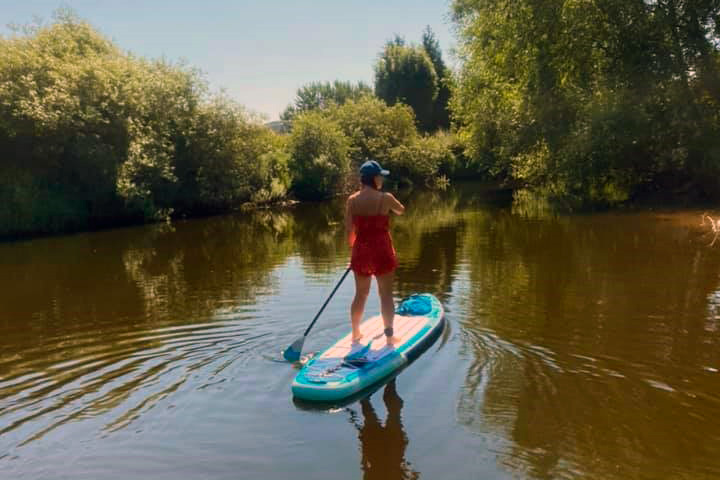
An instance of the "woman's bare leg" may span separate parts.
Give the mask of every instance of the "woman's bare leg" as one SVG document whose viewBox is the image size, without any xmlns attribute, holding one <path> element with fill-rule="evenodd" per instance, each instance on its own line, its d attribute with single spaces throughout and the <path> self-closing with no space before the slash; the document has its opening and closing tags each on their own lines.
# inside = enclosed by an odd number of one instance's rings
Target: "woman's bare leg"
<svg viewBox="0 0 720 480">
<path fill-rule="evenodd" d="M 353 341 L 359 341 L 361 338 L 360 327 L 365 305 L 370 289 L 372 277 L 360 275 L 354 272 L 356 289 L 355 296 L 351 306 L 351 314 L 352 336 Z"/>
<path fill-rule="evenodd" d="M 394 272 L 392 272 L 387 274 L 376 277 L 381 305 L 381 311 L 385 328 L 392 328 L 394 323 L 395 307 L 393 297 L 393 290 Z M 393 345 L 398 339 L 394 336 L 386 338 L 389 345 Z"/>
</svg>

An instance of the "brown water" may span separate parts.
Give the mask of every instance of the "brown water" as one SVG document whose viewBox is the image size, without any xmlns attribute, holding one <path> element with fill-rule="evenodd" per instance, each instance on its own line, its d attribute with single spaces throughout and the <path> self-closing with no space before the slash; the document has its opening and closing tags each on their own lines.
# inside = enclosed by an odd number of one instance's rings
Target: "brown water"
<svg viewBox="0 0 720 480">
<path fill-rule="evenodd" d="M 398 298 L 416 291 L 434 292 L 445 303 L 449 327 L 435 345 L 385 389 L 360 402 L 333 409 L 313 409 L 292 401 L 289 386 L 296 369 L 278 360 L 280 351 L 301 333 L 342 272 L 347 260 L 339 204 L 308 205 L 284 212 L 265 212 L 0 244 L 0 479 L 272 479 L 468 479 L 472 478 L 705 479 L 720 477 L 720 247 L 697 211 L 559 215 L 524 196 L 514 203 L 468 187 L 437 195 L 424 194 L 408 199 L 409 215 L 394 223 L 393 232 L 401 263 L 395 284 Z M 305 344 L 307 352 L 316 352 L 346 331 L 352 283 L 345 283 Z M 376 313 L 379 303 L 374 295 L 368 307 Z"/>
</svg>

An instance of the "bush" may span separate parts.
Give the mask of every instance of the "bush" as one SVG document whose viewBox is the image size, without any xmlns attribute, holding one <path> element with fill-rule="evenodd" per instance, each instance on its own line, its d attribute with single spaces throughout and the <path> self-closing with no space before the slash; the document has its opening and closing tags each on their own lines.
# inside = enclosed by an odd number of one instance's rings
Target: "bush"
<svg viewBox="0 0 720 480">
<path fill-rule="evenodd" d="M 392 176 L 402 182 L 412 183 L 421 182 L 428 186 L 435 186 L 438 179 L 441 166 L 446 167 L 454 164 L 455 160 L 452 152 L 443 137 L 425 136 L 416 139 L 410 143 L 393 148 L 391 153 L 392 159 L 390 163 Z"/>
<path fill-rule="evenodd" d="M 319 199 L 328 198 L 338 191 L 341 183 L 348 171 L 350 166 L 348 154 L 349 150 L 348 140 L 336 122 L 328 118 L 320 112 L 311 111 L 297 116 L 293 122 L 293 127 L 289 143 L 289 149 L 294 170 L 293 192 L 301 199 Z"/>
<path fill-rule="evenodd" d="M 0 236 L 13 236 L 29 232 L 35 231 L 38 225 L 43 225 L 44 231 L 57 232 L 65 230 L 69 226 L 73 228 L 86 228 L 88 224 L 87 211 L 82 203 L 54 187 L 43 184 L 41 179 L 34 179 L 29 172 L 15 169 L 5 169 L 0 177 L 0 218 L 2 222 L 0 226 Z"/>
<path fill-rule="evenodd" d="M 408 106 L 399 104 L 390 107 L 380 100 L 373 98 L 365 98 L 357 101 L 351 101 L 329 112 L 329 116 L 336 121 L 350 141 L 350 152 L 353 168 L 357 168 L 361 163 L 369 158 L 378 160 L 383 166 L 391 171 L 391 181 L 398 183 L 421 183 L 433 186 L 439 172 L 448 176 L 453 172 L 457 161 L 453 150 L 456 146 L 454 136 L 445 132 L 439 132 L 432 136 L 420 136 L 415 128 L 412 110 Z"/>
<path fill-rule="evenodd" d="M 303 114 L 294 121 L 291 139 L 292 169 L 298 173 L 293 187 L 299 198 L 320 198 L 330 195 L 337 190 L 340 171 L 356 170 L 362 162 L 370 158 L 375 159 L 391 171 L 391 181 L 397 183 L 434 185 L 439 173 L 449 175 L 455 170 L 457 161 L 454 150 L 457 146 L 453 135 L 443 132 L 430 136 L 420 136 L 415 128 L 412 110 L 404 105 L 388 106 L 377 98 L 368 97 L 355 101 L 349 101 L 343 105 L 326 110 Z M 340 158 L 337 153 L 326 153 L 335 150 L 341 142 L 344 146 L 347 166 L 324 170 L 328 155 L 334 158 Z M 334 161 L 328 165 L 337 165 Z"/>
<path fill-rule="evenodd" d="M 256 200 L 264 202 L 278 199 L 286 193 L 290 182 L 287 166 L 287 157 L 279 153 L 283 147 L 279 136 L 267 128 L 254 122 L 241 106 L 222 96 L 216 96 L 209 102 L 200 106 L 190 121 L 189 126 L 179 139 L 183 147 L 177 149 L 176 172 L 178 179 L 176 204 L 189 213 L 203 213 L 227 210 L 242 203 Z"/>
<path fill-rule="evenodd" d="M 459 35 L 459 54 L 464 61 L 453 84 L 452 111 L 467 153 L 479 171 L 519 186 L 537 187 L 557 195 L 583 199 L 596 204 L 612 205 L 649 194 L 669 199 L 720 198 L 720 125 L 718 118 L 720 71 L 720 30 L 712 19 L 720 15 L 718 2 L 556 2 L 455 0 L 452 4 Z M 501 13 L 511 7 L 513 16 Z"/>
<path fill-rule="evenodd" d="M 73 230 L 133 220 L 163 218 L 174 211 L 190 213 L 225 210 L 246 201 L 271 201 L 283 197 L 290 183 L 288 158 L 278 137 L 247 114 L 241 107 L 223 96 L 209 96 L 206 84 L 195 70 L 184 66 L 136 58 L 122 51 L 86 23 L 63 11 L 51 26 L 35 27 L 10 37 L 0 37 L 0 178 L 8 179 L 0 186 L 4 206 L 0 214 L 0 235 Z"/>
<path fill-rule="evenodd" d="M 354 167 L 358 166 L 364 161 L 369 158 L 375 159 L 388 168 L 392 167 L 393 158 L 392 151 L 396 147 L 412 143 L 418 136 L 414 123 L 414 117 L 411 109 L 404 105 L 387 106 L 383 101 L 373 98 L 366 98 L 356 101 L 351 101 L 330 111 L 329 117 L 336 121 L 350 142 L 350 154 Z"/>
</svg>

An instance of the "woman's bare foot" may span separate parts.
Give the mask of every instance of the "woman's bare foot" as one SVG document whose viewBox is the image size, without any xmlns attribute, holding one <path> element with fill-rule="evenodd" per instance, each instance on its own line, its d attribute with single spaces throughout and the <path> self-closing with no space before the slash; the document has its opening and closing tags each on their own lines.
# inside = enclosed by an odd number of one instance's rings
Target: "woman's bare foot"
<svg viewBox="0 0 720 480">
<path fill-rule="evenodd" d="M 357 330 L 353 329 L 351 339 L 352 343 L 358 343 L 362 340 L 363 336 L 359 329 Z"/>
<path fill-rule="evenodd" d="M 401 339 L 395 336 L 390 336 L 392 337 L 386 337 L 387 345 L 390 346 L 394 346 L 400 343 L 401 341 Z"/>
</svg>

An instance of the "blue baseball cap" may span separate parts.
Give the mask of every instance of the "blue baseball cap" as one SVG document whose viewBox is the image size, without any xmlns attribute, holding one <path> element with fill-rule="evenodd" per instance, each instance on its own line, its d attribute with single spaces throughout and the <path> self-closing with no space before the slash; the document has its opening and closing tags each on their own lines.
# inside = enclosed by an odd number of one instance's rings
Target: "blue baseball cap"
<svg viewBox="0 0 720 480">
<path fill-rule="evenodd" d="M 373 176 L 377 175 L 388 176 L 390 172 L 382 168 L 378 162 L 374 160 L 368 160 L 362 164 L 359 171 L 361 175 L 366 176 Z"/>
</svg>

